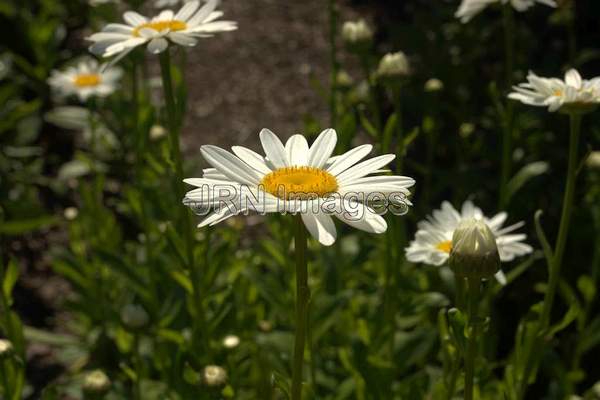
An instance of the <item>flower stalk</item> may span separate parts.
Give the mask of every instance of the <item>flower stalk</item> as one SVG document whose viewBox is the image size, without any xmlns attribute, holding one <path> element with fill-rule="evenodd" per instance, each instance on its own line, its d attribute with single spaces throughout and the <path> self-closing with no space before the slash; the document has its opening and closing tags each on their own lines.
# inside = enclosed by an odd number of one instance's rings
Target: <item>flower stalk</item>
<svg viewBox="0 0 600 400">
<path fill-rule="evenodd" d="M 307 322 L 308 306 L 310 295 L 310 290 L 308 286 L 308 274 L 306 256 L 307 241 L 305 228 L 300 214 L 295 216 L 295 247 L 296 269 L 296 318 L 295 341 L 293 358 L 292 379 L 292 387 L 291 392 L 292 396 L 292 400 L 301 400 L 302 396 L 302 383 L 304 352 L 307 329 Z"/>
<path fill-rule="evenodd" d="M 508 101 L 504 113 L 500 116 L 503 120 L 501 164 L 500 194 L 499 199 L 499 209 L 505 208 L 507 201 L 507 187 L 511 172 L 512 145 L 513 123 L 513 106 L 512 102 Z M 512 86 L 513 82 L 514 56 L 514 40 L 513 36 L 514 26 L 514 17 L 511 4 L 507 3 L 503 8 L 503 15 L 505 54 L 506 87 L 509 91 Z"/>
<path fill-rule="evenodd" d="M 537 328 L 538 335 L 535 341 L 525 356 L 525 367 L 519 389 L 519 399 L 524 398 L 526 390 L 529 384 L 530 376 L 536 368 L 536 363 L 533 354 L 540 349 L 542 336 L 540 334 L 547 330 L 550 324 L 551 313 L 558 286 L 560 279 L 560 274 L 572 212 L 578 163 L 578 149 L 582 114 L 575 112 L 569 114 L 570 120 L 569 158 L 568 162 L 566 184 L 564 195 L 559 231 L 554 251 L 549 267 L 549 275 L 548 287 L 546 291 Z"/>
<path fill-rule="evenodd" d="M 477 319 L 479 296 L 480 298 L 481 280 L 479 279 L 466 278 L 467 290 L 468 314 L 468 333 L 469 333 L 466 353 L 465 358 L 465 379 L 464 400 L 472 400 L 474 391 L 474 378 L 475 364 L 477 355 L 478 339 L 478 323 Z"/>
<path fill-rule="evenodd" d="M 559 231 L 557 239 L 550 269 L 549 285 L 545 295 L 542 313 L 540 319 L 540 328 L 543 330 L 549 326 L 551 312 L 556 292 L 560 278 L 560 274 L 572 212 L 578 163 L 578 149 L 582 114 L 570 113 L 570 128 L 569 155 L 566 185 L 563 202 Z"/>
</svg>

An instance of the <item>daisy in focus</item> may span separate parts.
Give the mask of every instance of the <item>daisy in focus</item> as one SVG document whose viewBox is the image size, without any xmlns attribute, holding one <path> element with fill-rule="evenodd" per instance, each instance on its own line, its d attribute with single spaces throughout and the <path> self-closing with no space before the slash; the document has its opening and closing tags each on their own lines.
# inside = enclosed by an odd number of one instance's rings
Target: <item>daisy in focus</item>
<svg viewBox="0 0 600 400">
<path fill-rule="evenodd" d="M 542 78 L 531 72 L 527 76 L 527 82 L 513 87 L 513 92 L 508 95 L 510 99 L 517 100 L 527 105 L 540 106 L 547 106 L 550 112 L 554 112 L 563 108 L 568 112 L 573 111 L 585 111 L 594 108 L 600 101 L 600 76 L 589 80 L 584 80 L 575 69 L 571 69 L 566 72 L 564 80 L 556 78 Z"/>
<path fill-rule="evenodd" d="M 490 229 L 495 237 L 501 262 L 508 262 L 513 260 L 517 257 L 531 253 L 534 248 L 523 242 L 527 235 L 513 232 L 524 225 L 522 221 L 506 227 L 502 227 L 508 216 L 504 211 L 490 218 L 485 217 L 480 208 L 476 207 L 471 201 L 466 201 L 459 212 L 448 202 L 443 202 L 441 208 L 433 211 L 432 215 L 417 224 L 418 229 L 415 235 L 415 239 L 410 242 L 409 247 L 405 249 L 407 260 L 414 263 L 424 263 L 429 265 L 440 266 L 446 263 L 453 247 L 452 238 L 455 231 L 461 222 L 472 219 L 483 221 Z M 506 282 L 501 270 L 496 276 L 501 283 Z"/>
<path fill-rule="evenodd" d="M 212 37 L 215 33 L 236 30 L 237 26 L 235 22 L 229 21 L 216 21 L 224 14 L 220 11 L 215 11 L 219 0 L 211 0 L 200 8 L 200 1 L 195 0 L 187 3 L 176 13 L 170 10 L 164 10 L 156 17 L 149 19 L 133 11 L 125 12 L 123 18 L 127 24 L 112 23 L 105 26 L 101 32 L 92 35 L 87 39 L 93 42 L 89 49 L 93 53 L 103 57 L 109 57 L 118 55 L 117 60 L 123 57 L 138 46 L 147 45 L 147 50 L 154 55 L 165 51 L 170 43 L 188 47 L 195 46 L 198 38 Z"/>
<path fill-rule="evenodd" d="M 374 195 L 388 196 L 394 203 L 407 207 L 411 203 L 405 198 L 410 194 L 409 189 L 416 181 L 406 176 L 382 175 L 382 168 L 396 157 L 392 154 L 382 155 L 362 161 L 372 150 L 372 145 L 359 146 L 339 156 L 331 157 L 337 141 L 336 132 L 332 129 L 323 130 L 310 147 L 303 135 L 293 135 L 284 145 L 276 135 L 266 128 L 260 132 L 260 138 L 266 157 L 241 146 L 232 147 L 233 154 L 216 146 L 206 145 L 201 147 L 201 154 L 213 168 L 205 169 L 202 178 L 185 179 L 186 183 L 198 187 L 185 195 L 184 204 L 194 209 L 210 208 L 213 212 L 201 222 L 198 227 L 213 225 L 230 217 L 249 210 L 264 213 L 300 213 L 305 226 L 312 236 L 327 247 L 336 241 L 336 230 L 332 216 L 355 228 L 372 233 L 383 233 L 388 228 L 385 219 L 374 210 L 369 200 Z M 245 202 L 245 195 L 250 195 L 253 203 Z M 224 192 L 230 187 L 236 196 Z M 221 206 L 226 199 L 227 206 Z"/>
<path fill-rule="evenodd" d="M 63 96 L 77 95 L 80 101 L 84 102 L 91 97 L 105 97 L 113 93 L 118 86 L 118 82 L 123 72 L 118 68 L 106 68 L 93 59 L 87 59 L 80 62 L 75 66 L 66 68 L 64 71 L 54 70 L 48 80 L 49 84 L 58 95 Z"/>
<path fill-rule="evenodd" d="M 528 9 L 537 3 L 546 5 L 552 7 L 558 6 L 554 0 L 463 0 L 455 14 L 456 18 L 460 19 L 462 23 L 467 23 L 476 15 L 483 11 L 487 7 L 492 4 L 498 3 L 505 4 L 509 3 L 517 12 L 522 12 Z"/>
</svg>

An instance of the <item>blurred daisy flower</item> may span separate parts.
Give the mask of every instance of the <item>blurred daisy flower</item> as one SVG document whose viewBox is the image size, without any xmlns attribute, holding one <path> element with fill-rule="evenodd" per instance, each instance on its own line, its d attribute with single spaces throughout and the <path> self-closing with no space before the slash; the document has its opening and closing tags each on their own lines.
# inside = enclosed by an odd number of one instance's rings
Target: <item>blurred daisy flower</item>
<svg viewBox="0 0 600 400">
<path fill-rule="evenodd" d="M 58 95 L 63 96 L 77 95 L 81 101 L 85 101 L 91 97 L 104 97 L 109 95 L 115 91 L 118 86 L 118 82 L 123 72 L 118 68 L 106 68 L 93 59 L 85 59 L 74 66 L 66 68 L 64 71 L 54 70 L 48 80 L 50 86 Z"/>
<path fill-rule="evenodd" d="M 372 205 L 383 198 L 372 195 L 388 196 L 390 210 L 398 205 L 397 214 L 405 213 L 410 203 L 406 198 L 410 193 L 408 189 L 416 182 L 410 177 L 390 175 L 370 175 L 385 172 L 380 169 L 396 157 L 392 154 L 383 155 L 360 162 L 373 150 L 371 145 L 359 146 L 339 156 L 331 157 L 337 142 L 336 132 L 332 129 L 324 130 L 310 147 L 303 135 L 292 135 L 284 145 L 276 135 L 266 128 L 260 132 L 260 138 L 266 157 L 246 148 L 238 146 L 231 147 L 234 154 L 215 146 L 207 145 L 201 147 L 201 152 L 206 161 L 214 167 L 205 170 L 202 178 L 186 178 L 185 182 L 198 188 L 188 192 L 183 203 L 197 210 L 212 209 L 212 213 L 201 222 L 199 227 L 216 224 L 230 217 L 250 210 L 262 213 L 300 213 L 307 230 L 322 244 L 328 246 L 336 241 L 336 231 L 332 215 L 353 227 L 371 233 L 383 233 L 388 228 L 385 219 L 374 210 Z M 237 196 L 225 192 L 229 187 Z"/>
<path fill-rule="evenodd" d="M 433 211 L 432 215 L 417 224 L 418 229 L 415 235 L 415 239 L 411 241 L 406 251 L 407 260 L 416 263 L 423 263 L 436 266 L 441 266 L 447 262 L 453 247 L 453 235 L 458 226 L 464 221 L 473 219 L 482 221 L 488 226 L 495 237 L 501 262 L 508 262 L 513 260 L 517 257 L 531 253 L 533 250 L 531 246 L 523 242 L 526 238 L 525 234 L 511 233 L 524 225 L 522 221 L 504 228 L 502 226 L 508 217 L 507 213 L 503 212 L 497 214 L 490 219 L 485 216 L 480 208 L 476 207 L 471 201 L 466 201 L 459 212 L 448 202 L 443 202 L 441 208 Z M 496 276 L 501 283 L 506 282 L 501 270 Z"/>
<path fill-rule="evenodd" d="M 537 3 L 544 4 L 551 7 L 556 7 L 557 5 L 554 0 L 463 0 L 455 14 L 455 17 L 460 19 L 462 23 L 468 23 L 474 16 L 478 14 L 491 4 L 499 3 L 504 4 L 510 4 L 516 11 L 523 12 Z"/>
<path fill-rule="evenodd" d="M 114 62 L 123 57 L 135 48 L 147 44 L 147 50 L 153 54 L 162 53 L 172 43 L 183 46 L 196 46 L 198 38 L 210 37 L 219 32 L 231 31 L 237 29 L 236 23 L 231 21 L 215 21 L 224 14 L 215 10 L 218 4 L 218 0 L 211 0 L 200 8 L 200 1 L 195 0 L 187 3 L 176 13 L 170 10 L 164 10 L 156 17 L 149 19 L 133 11 L 125 12 L 123 18 L 127 24 L 112 23 L 105 26 L 103 30 L 90 36 L 88 40 L 94 42 L 89 49 L 92 53 L 105 57 L 118 56 Z"/>
<path fill-rule="evenodd" d="M 527 76 L 527 82 L 513 87 L 513 92 L 508 95 L 510 99 L 517 100 L 525 104 L 536 106 L 547 106 L 550 112 L 564 109 L 565 112 L 578 111 L 583 112 L 592 110 L 600 101 L 600 77 L 589 80 L 582 79 L 579 73 L 575 69 L 571 69 L 566 72 L 564 81 L 557 78 L 542 78 L 531 72 Z"/>
</svg>

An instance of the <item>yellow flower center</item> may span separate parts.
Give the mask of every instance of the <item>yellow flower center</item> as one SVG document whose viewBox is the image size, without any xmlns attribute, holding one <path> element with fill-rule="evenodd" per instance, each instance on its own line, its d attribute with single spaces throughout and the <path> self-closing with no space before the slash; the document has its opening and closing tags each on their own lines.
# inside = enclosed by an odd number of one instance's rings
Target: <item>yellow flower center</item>
<svg viewBox="0 0 600 400">
<path fill-rule="evenodd" d="M 450 253 L 452 249 L 452 241 L 450 240 L 446 241 L 444 241 L 439 243 L 436 245 L 436 249 L 446 253 Z"/>
<path fill-rule="evenodd" d="M 186 29 L 187 25 L 185 22 L 177 20 L 172 20 L 168 21 L 158 21 L 148 22 L 137 26 L 133 31 L 133 36 L 138 37 L 140 36 L 139 31 L 145 28 L 152 29 L 156 31 L 160 32 L 164 30 L 177 31 L 181 31 Z"/>
<path fill-rule="evenodd" d="M 80 74 L 82 75 L 77 75 L 74 80 L 74 84 L 79 87 L 87 87 L 96 86 L 100 84 L 101 80 L 101 76 L 98 74 Z"/>
<path fill-rule="evenodd" d="M 558 89 L 553 92 L 553 95 L 557 97 L 561 97 L 563 95 L 563 91 L 559 89 Z"/>
<path fill-rule="evenodd" d="M 278 169 L 264 176 L 260 183 L 266 192 L 283 199 L 310 199 L 318 197 L 323 197 L 328 194 L 336 192 L 338 188 L 338 184 L 336 178 L 329 173 L 321 169 L 307 166 L 292 166 Z"/>
</svg>

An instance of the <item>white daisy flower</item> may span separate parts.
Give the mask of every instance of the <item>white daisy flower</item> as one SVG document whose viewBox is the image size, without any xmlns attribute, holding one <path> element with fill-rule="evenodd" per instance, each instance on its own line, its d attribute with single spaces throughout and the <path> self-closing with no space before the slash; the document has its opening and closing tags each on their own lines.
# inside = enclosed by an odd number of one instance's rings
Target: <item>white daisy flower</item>
<svg viewBox="0 0 600 400">
<path fill-rule="evenodd" d="M 564 107 L 569 111 L 575 109 L 581 109 L 583 110 L 595 107 L 600 101 L 600 77 L 589 80 L 582 79 L 579 73 L 575 69 L 571 69 L 566 72 L 564 81 L 557 78 L 542 78 L 530 71 L 527 77 L 528 82 L 513 87 L 514 92 L 510 93 L 508 98 L 520 101 L 525 104 L 536 106 L 547 106 L 550 112 L 556 111 Z"/>
<path fill-rule="evenodd" d="M 471 219 L 482 220 L 490 229 L 496 238 L 496 242 L 501 262 L 513 261 L 516 257 L 531 253 L 534 248 L 523 242 L 526 238 L 525 234 L 511 233 L 524 225 L 522 221 L 507 227 L 502 227 L 508 216 L 506 212 L 501 212 L 490 218 L 485 217 L 480 208 L 476 207 L 471 201 L 466 201 L 462 206 L 461 212 L 457 211 L 449 202 L 445 201 L 438 210 L 434 210 L 431 216 L 418 223 L 418 229 L 415 235 L 415 239 L 410 242 L 409 247 L 405 249 L 407 260 L 414 263 L 423 263 L 436 266 L 440 266 L 446 263 L 452 249 L 452 239 L 454 232 L 461 222 Z M 502 282 L 505 280 L 501 272 L 495 276 Z"/>
<path fill-rule="evenodd" d="M 463 0 L 455 14 L 455 17 L 460 19 L 462 23 L 468 23 L 474 16 L 478 14 L 491 4 L 499 3 L 504 4 L 510 3 L 510 4 L 516 11 L 523 12 L 537 3 L 544 4 L 551 7 L 556 7 L 557 5 L 554 0 Z"/>
<path fill-rule="evenodd" d="M 122 74 L 122 70 L 118 68 L 106 68 L 93 59 L 87 59 L 80 62 L 75 66 L 69 67 L 62 71 L 56 70 L 52 71 L 51 75 L 48 79 L 48 83 L 57 94 L 63 96 L 77 95 L 81 101 L 85 101 L 89 98 L 94 96 L 101 97 L 107 96 L 114 92 L 118 86 L 118 82 Z"/>
<path fill-rule="evenodd" d="M 202 178 L 186 178 L 185 182 L 199 188 L 189 191 L 183 203 L 195 209 L 210 208 L 213 212 L 200 223 L 199 227 L 216 224 L 234 215 L 251 210 L 263 213 L 300 213 L 307 230 L 323 245 L 332 245 L 337 237 L 332 215 L 355 228 L 373 233 L 384 233 L 387 228 L 386 220 L 373 209 L 373 203 L 384 198 L 392 202 L 391 206 L 402 205 L 405 213 L 410 202 L 406 198 L 410 193 L 408 189 L 416 182 L 410 177 L 389 175 L 371 175 L 383 172 L 381 168 L 389 163 L 396 157 L 392 154 L 383 155 L 360 162 L 373 150 L 371 145 L 359 146 L 337 157 L 331 157 L 337 141 L 336 132 L 332 129 L 324 130 L 310 147 L 303 135 L 293 135 L 284 145 L 276 135 L 266 128 L 260 132 L 260 138 L 266 157 L 246 148 L 238 146 L 231 147 L 234 154 L 215 146 L 208 145 L 200 147 L 202 155 L 214 168 L 205 169 Z M 231 188 L 236 196 L 226 192 L 225 188 Z M 246 202 L 244 196 L 251 196 L 251 202 Z"/>
<path fill-rule="evenodd" d="M 224 12 L 214 10 L 218 4 L 218 0 L 211 0 L 200 8 L 200 1 L 195 0 L 187 3 L 176 13 L 170 10 L 164 10 L 156 17 L 149 19 L 133 11 L 125 12 L 123 18 L 127 24 L 110 23 L 103 30 L 90 36 L 88 40 L 94 42 L 89 49 L 92 53 L 105 57 L 119 55 L 117 60 L 124 56 L 136 47 L 147 44 L 147 49 L 150 53 L 157 54 L 162 52 L 168 47 L 169 43 L 185 46 L 196 46 L 198 38 L 210 37 L 219 32 L 231 31 L 237 29 L 236 23 L 231 21 L 216 21 Z"/>
</svg>

